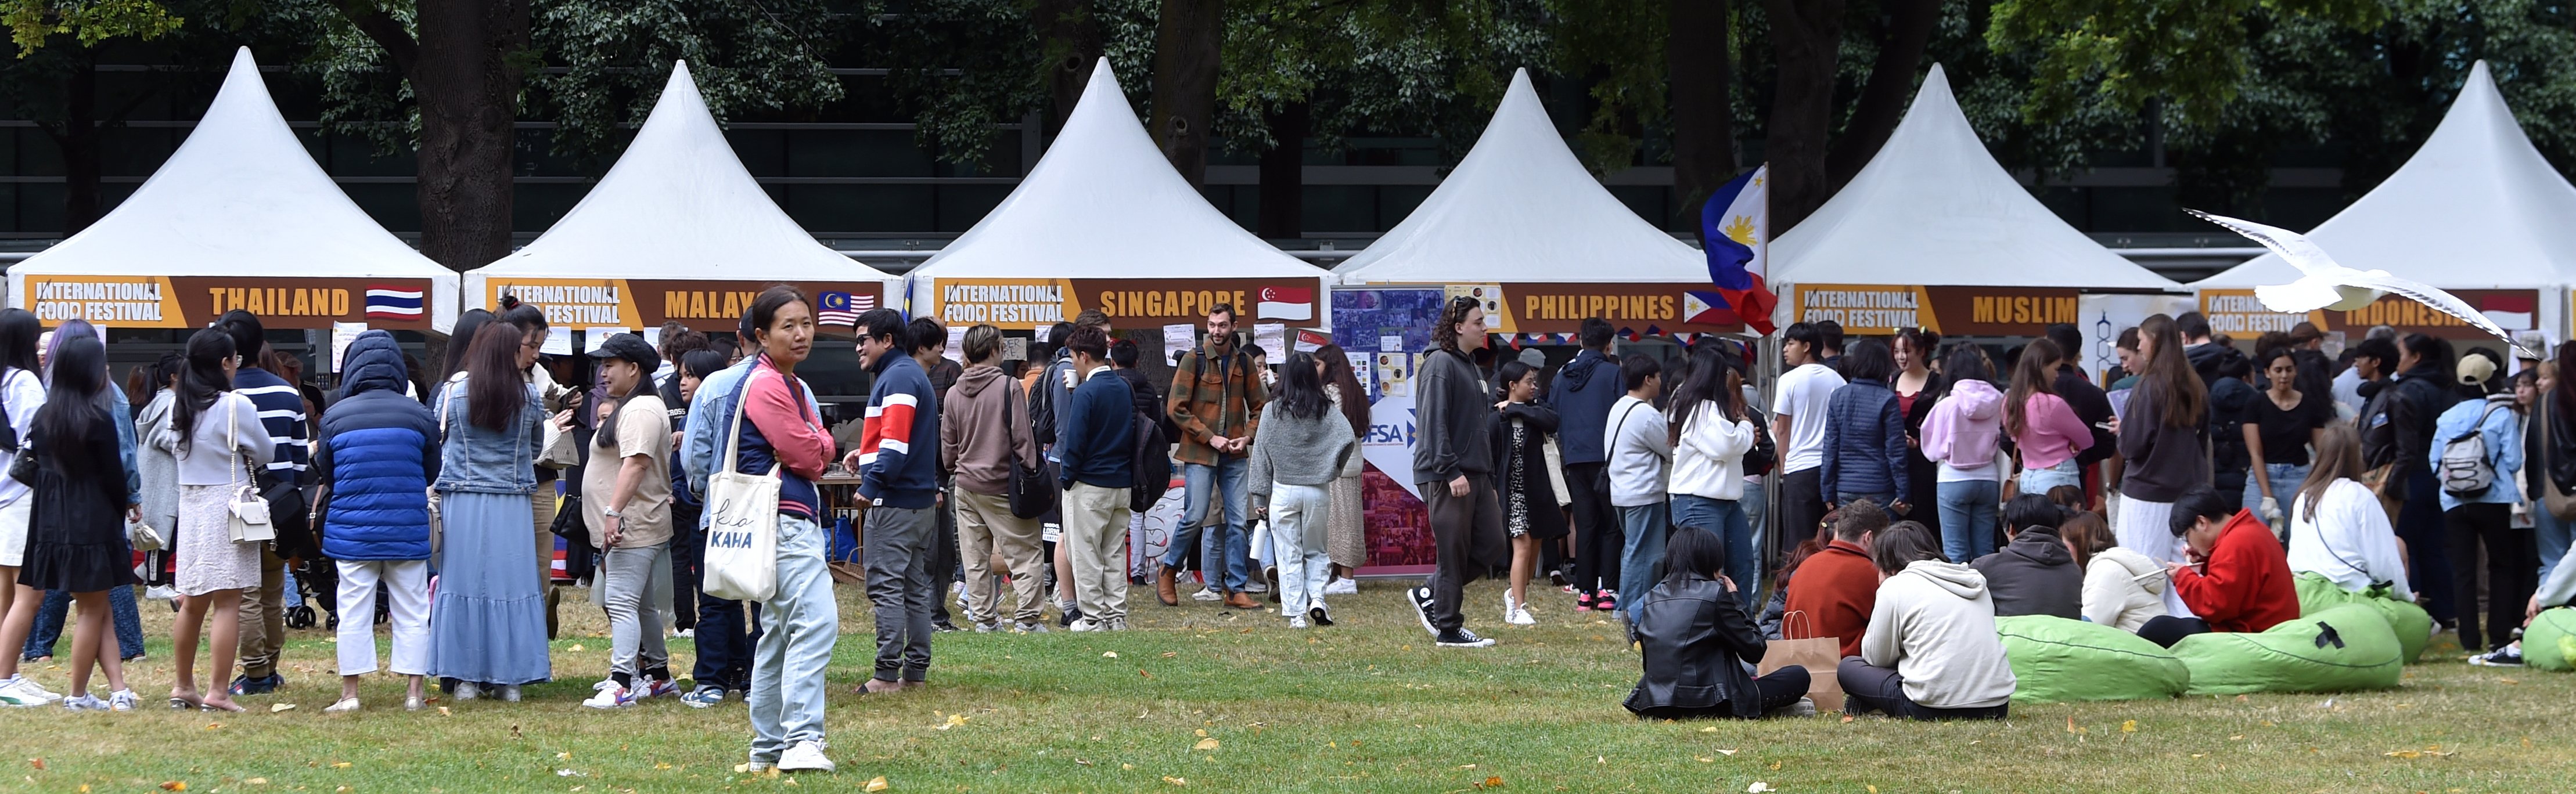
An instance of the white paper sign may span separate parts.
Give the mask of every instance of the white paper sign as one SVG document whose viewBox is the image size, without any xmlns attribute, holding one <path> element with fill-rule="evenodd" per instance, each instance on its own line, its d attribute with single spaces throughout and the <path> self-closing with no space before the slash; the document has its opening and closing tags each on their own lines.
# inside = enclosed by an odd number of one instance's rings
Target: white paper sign
<svg viewBox="0 0 2576 794">
<path fill-rule="evenodd" d="M 1383 472 L 1419 499 L 1420 493 L 1417 484 L 1412 481 L 1415 434 L 1414 403 L 1410 396 L 1396 395 L 1379 399 L 1371 407 L 1371 427 L 1362 441 L 1363 460 Z"/>
<path fill-rule="evenodd" d="M 2137 325 L 2150 315 L 2161 313 L 2173 316 L 2195 309 L 2194 302 L 2190 296 L 2168 295 L 2088 295 L 2078 297 L 2078 328 L 2085 340 L 2084 349 L 2077 352 L 2078 363 L 2091 381 L 2099 383 L 2104 370 L 2117 365 L 2116 338 L 2120 331 Z"/>
<path fill-rule="evenodd" d="M 639 334 L 646 343 L 657 351 L 661 350 L 662 329 L 658 327 L 644 328 Z"/>
<path fill-rule="evenodd" d="M 963 351 L 963 341 L 969 327 L 951 325 L 947 330 L 946 346 L 943 350 L 943 357 L 961 364 L 965 362 Z"/>
<path fill-rule="evenodd" d="M 1397 335 L 1380 336 L 1379 350 L 1385 352 L 1403 352 L 1403 336 Z"/>
<path fill-rule="evenodd" d="M 1026 361 L 1028 357 L 1029 339 L 1017 337 L 1006 337 L 1003 341 L 1003 359 L 1011 361 Z"/>
<path fill-rule="evenodd" d="M 344 358 L 346 350 L 358 335 L 368 329 L 367 323 L 334 322 L 332 326 L 331 371 L 336 373 L 343 371 Z"/>
<path fill-rule="evenodd" d="M 632 333 L 630 329 L 619 327 L 592 327 L 584 330 L 585 353 L 595 355 L 599 353 L 607 340 L 611 337 L 619 334 Z"/>
<path fill-rule="evenodd" d="M 541 353 L 548 355 L 569 355 L 573 353 L 571 331 L 560 327 L 550 327 L 547 337 L 541 345 Z"/>
<path fill-rule="evenodd" d="M 1164 355 L 1167 362 L 1174 356 L 1192 349 L 1196 346 L 1195 338 L 1196 326 L 1188 324 L 1169 324 L 1163 326 Z"/>
<path fill-rule="evenodd" d="M 1254 325 L 1255 344 L 1264 350 L 1272 364 L 1283 364 L 1286 360 L 1289 352 L 1285 324 L 1263 323 Z"/>
</svg>

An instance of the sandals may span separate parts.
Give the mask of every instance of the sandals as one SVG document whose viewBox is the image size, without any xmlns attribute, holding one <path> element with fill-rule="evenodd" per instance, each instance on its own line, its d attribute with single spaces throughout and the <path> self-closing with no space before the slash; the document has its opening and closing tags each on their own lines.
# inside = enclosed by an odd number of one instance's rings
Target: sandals
<svg viewBox="0 0 2576 794">
<path fill-rule="evenodd" d="M 213 703 L 201 703 L 197 706 L 199 711 L 209 713 L 242 713 L 248 710 L 236 703 L 217 704 Z"/>
</svg>

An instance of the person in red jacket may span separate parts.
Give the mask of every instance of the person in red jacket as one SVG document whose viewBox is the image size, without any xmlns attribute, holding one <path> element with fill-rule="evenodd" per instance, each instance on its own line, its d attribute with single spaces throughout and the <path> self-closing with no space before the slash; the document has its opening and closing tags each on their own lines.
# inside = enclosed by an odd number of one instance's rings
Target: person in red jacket
<svg viewBox="0 0 2576 794">
<path fill-rule="evenodd" d="M 1781 638 L 1835 637 L 1841 641 L 1841 656 L 1859 656 L 1862 637 L 1869 624 L 1880 580 L 1878 569 L 1869 557 L 1874 534 L 1890 525 L 1888 516 L 1876 502 L 1861 498 L 1844 505 L 1839 511 L 1830 545 L 1801 563 L 1787 587 Z M 1804 624 L 1792 615 L 1804 612 Z"/>
<path fill-rule="evenodd" d="M 2190 563 L 2168 563 L 2173 586 L 2196 617 L 2162 615 L 2139 628 L 2139 636 L 2169 647 L 2186 635 L 2208 632 L 2260 632 L 2300 616 L 2300 608 L 2283 547 L 2266 525 L 2249 510 L 2209 489 L 2200 487 L 2179 497 L 2170 519 L 2170 531 L 2185 541 Z"/>
</svg>

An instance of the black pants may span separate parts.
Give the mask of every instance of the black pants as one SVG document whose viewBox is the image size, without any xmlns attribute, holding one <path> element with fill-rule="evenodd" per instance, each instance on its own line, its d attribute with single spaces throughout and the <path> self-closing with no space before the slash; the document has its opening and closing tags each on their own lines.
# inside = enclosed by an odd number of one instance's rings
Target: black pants
<svg viewBox="0 0 2576 794">
<path fill-rule="evenodd" d="M 2136 631 L 2137 635 L 2162 647 L 2170 648 L 2186 637 L 2210 632 L 2210 628 L 2206 622 L 2200 619 L 2165 615 L 2151 618 Z"/>
<path fill-rule="evenodd" d="M 1435 631 L 1444 633 L 1461 627 L 1464 621 L 1460 611 L 1463 586 L 1493 568 L 1498 558 L 1507 559 L 1508 541 L 1503 529 L 1501 507 L 1489 474 L 1468 473 L 1469 493 L 1463 497 L 1451 496 L 1447 481 L 1419 484 L 1425 498 L 1435 542 L 1436 566 L 1427 584 L 1432 596 L 1431 620 Z"/>
<path fill-rule="evenodd" d="M 1573 585 L 1578 591 L 1589 592 L 1616 588 L 1625 535 L 1611 505 L 1606 463 L 1565 464 L 1575 542 Z"/>
<path fill-rule="evenodd" d="M 1774 558 L 1766 561 L 1765 569 L 1776 570 L 1782 559 L 1801 542 L 1819 536 L 1819 526 L 1825 513 L 1821 488 L 1821 467 L 1810 468 L 1782 475 L 1779 503 L 1771 506 L 1770 512 L 1779 518 L 1772 525 L 1772 546 Z"/>
<path fill-rule="evenodd" d="M 1788 665 L 1753 680 L 1752 697 L 1757 698 L 1758 706 L 1754 714 L 1758 717 L 1788 706 L 1805 697 L 1811 685 L 1811 674 L 1802 666 Z M 1638 713 L 1640 719 L 1685 719 L 1738 717 L 1731 699 L 1706 708 L 1650 708 Z"/>
<path fill-rule="evenodd" d="M 2458 638 L 2463 649 L 2472 653 L 2485 651 L 2490 643 L 2498 648 L 2510 642 L 2512 629 L 2523 623 L 2525 607 L 2537 588 L 2537 550 L 2533 530 L 2511 528 L 2510 505 L 2499 503 L 2463 504 L 2444 513 L 2447 554 L 2458 620 Z M 2481 631 L 2478 609 L 2478 546 L 2485 543 L 2487 608 L 2485 630 Z"/>
<path fill-rule="evenodd" d="M 2440 486 L 2428 466 L 2411 466 L 2405 482 L 2405 499 L 2394 521 L 2394 530 L 2407 546 L 2409 581 L 2415 591 L 2427 596 L 2424 606 L 2438 624 L 2452 624 L 2461 613 L 2475 610 L 2475 602 L 2454 603 L 2455 587 L 2452 581 L 2452 567 L 2448 559 L 2444 512 L 2439 503 Z"/>
<path fill-rule="evenodd" d="M 675 533 L 670 545 L 670 561 L 674 586 L 672 595 L 675 629 L 694 631 L 698 617 L 698 602 L 702 585 L 702 566 L 704 534 L 700 524 L 701 508 L 674 501 L 670 507 Z"/>
<path fill-rule="evenodd" d="M 1844 657 L 1837 671 L 1839 684 L 1846 694 L 1846 713 L 1856 715 L 1876 710 L 1897 718 L 1920 720 L 2001 719 L 2007 716 L 2009 704 L 1975 708 L 1933 708 L 1914 703 L 1903 691 L 1903 680 L 1895 669 L 1868 665 L 1858 657 Z"/>
<path fill-rule="evenodd" d="M 695 637 L 696 659 L 692 674 L 696 686 L 719 685 L 730 690 L 749 691 L 754 649 L 762 634 L 758 604 L 718 598 L 710 595 L 699 597 Z"/>
<path fill-rule="evenodd" d="M 953 496 L 945 496 L 943 501 L 934 507 L 936 537 L 932 540 L 933 555 L 930 565 L 931 579 L 934 586 L 932 597 L 932 618 L 935 624 L 952 625 L 949 606 L 955 598 L 953 583 L 962 581 L 955 516 L 955 502 Z M 946 481 L 941 485 L 943 495 L 954 494 Z"/>
</svg>

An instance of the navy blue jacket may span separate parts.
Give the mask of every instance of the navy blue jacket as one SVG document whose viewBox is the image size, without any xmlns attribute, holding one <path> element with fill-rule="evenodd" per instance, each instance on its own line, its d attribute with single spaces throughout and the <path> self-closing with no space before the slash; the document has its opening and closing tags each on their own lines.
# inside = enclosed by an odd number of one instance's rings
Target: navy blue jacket
<svg viewBox="0 0 2576 794">
<path fill-rule="evenodd" d="M 344 394 L 322 415 L 314 465 L 331 489 L 329 508 L 321 533 L 323 555 L 334 560 L 425 560 L 431 556 L 426 490 L 439 474 L 441 446 L 436 418 L 428 407 L 403 393 L 410 380 L 398 344 L 388 331 L 370 330 L 359 335 L 344 353 Z"/>
<path fill-rule="evenodd" d="M 1561 369 L 1552 382 L 1547 402 L 1557 409 L 1561 421 L 1558 433 L 1562 463 L 1569 464 L 1604 463 L 1609 459 L 1603 443 L 1609 412 L 1625 391 L 1619 366 L 1600 352 L 1585 349 Z"/>
<path fill-rule="evenodd" d="M 1838 389 L 1829 397 L 1823 465 L 1820 472 L 1820 491 L 1826 500 L 1839 501 L 1840 494 L 1869 495 L 1884 499 L 1902 498 L 1911 491 L 1906 461 L 1905 423 L 1895 392 L 1884 383 L 1857 379 Z"/>
<path fill-rule="evenodd" d="M 1068 487 L 1077 481 L 1105 489 L 1133 488 L 1136 407 L 1129 381 L 1102 368 L 1084 379 L 1067 399 L 1063 411 L 1063 429 L 1052 455 L 1060 462 L 1061 484 Z"/>
<path fill-rule="evenodd" d="M 938 472 L 939 410 L 937 395 L 927 374 L 913 357 L 895 351 L 882 355 L 874 369 L 870 398 L 865 413 L 860 451 L 860 493 L 874 504 L 903 509 L 925 509 L 934 506 L 940 488 Z"/>
</svg>

